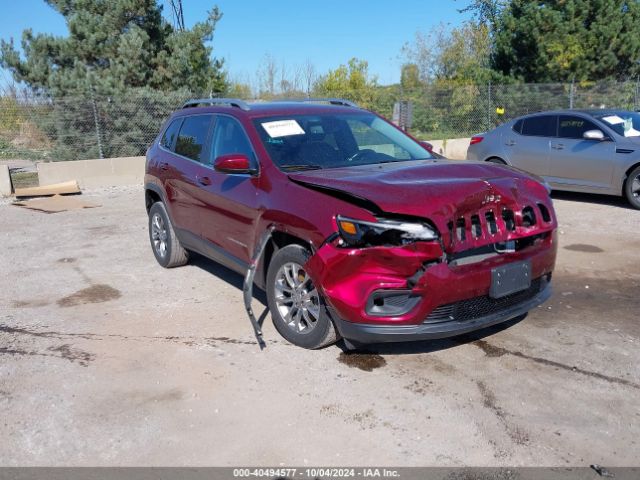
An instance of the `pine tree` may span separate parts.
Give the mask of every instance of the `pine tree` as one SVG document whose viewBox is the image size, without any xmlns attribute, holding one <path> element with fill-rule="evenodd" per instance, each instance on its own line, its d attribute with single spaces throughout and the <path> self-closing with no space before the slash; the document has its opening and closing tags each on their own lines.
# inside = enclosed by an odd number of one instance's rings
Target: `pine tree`
<svg viewBox="0 0 640 480">
<path fill-rule="evenodd" d="M 215 28 L 222 15 L 217 7 L 212 8 L 205 20 L 186 30 L 176 30 L 162 18 L 162 6 L 155 0 L 47 0 L 45 1 L 65 18 L 69 31 L 69 37 L 57 37 L 47 34 L 35 34 L 30 30 L 24 30 L 22 40 L 23 59 L 11 41 L 0 40 L 0 64 L 11 71 L 16 79 L 36 90 L 53 95 L 68 95 L 92 90 L 99 94 L 121 91 L 128 88 L 147 87 L 157 90 L 168 91 L 184 88 L 194 91 L 208 91 L 213 85 L 210 79 L 219 78 L 222 73 L 222 62 L 211 56 L 212 48 L 208 44 L 212 39 Z M 218 82 L 215 87 L 223 90 L 226 84 Z"/>
<path fill-rule="evenodd" d="M 35 34 L 30 30 L 23 31 L 21 56 L 11 40 L 0 40 L 0 65 L 12 72 L 15 79 L 47 99 L 48 110 L 35 120 L 54 145 L 51 155 L 52 160 L 142 155 L 156 134 L 163 119 L 190 96 L 220 95 L 228 88 L 222 60 L 213 58 L 210 44 L 217 23 L 223 15 L 215 6 L 205 20 L 196 24 L 190 29 L 175 29 L 162 18 L 162 8 L 157 0 L 45 0 L 48 4 L 65 17 L 69 32 L 68 37 L 57 37 L 47 34 Z"/>
<path fill-rule="evenodd" d="M 513 0 L 499 15 L 495 32 L 493 66 L 504 74 L 529 82 L 559 82 L 610 79 L 623 80 L 640 75 L 640 2 L 636 0 L 557 0 L 545 1 Z"/>
</svg>

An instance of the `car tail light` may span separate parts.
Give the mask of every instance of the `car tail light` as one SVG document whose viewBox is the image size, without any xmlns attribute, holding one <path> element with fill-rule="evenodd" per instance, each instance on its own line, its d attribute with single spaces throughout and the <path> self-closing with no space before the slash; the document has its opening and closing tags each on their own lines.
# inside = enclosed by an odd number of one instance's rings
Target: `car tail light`
<svg viewBox="0 0 640 480">
<path fill-rule="evenodd" d="M 483 141 L 484 137 L 480 136 L 473 136 L 470 140 L 470 145 L 473 145 L 479 143 Z"/>
</svg>

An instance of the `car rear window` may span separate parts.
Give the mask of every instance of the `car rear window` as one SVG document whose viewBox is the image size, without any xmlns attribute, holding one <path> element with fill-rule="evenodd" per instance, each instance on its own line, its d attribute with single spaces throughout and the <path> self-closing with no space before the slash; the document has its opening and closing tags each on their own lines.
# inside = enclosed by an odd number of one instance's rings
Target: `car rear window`
<svg viewBox="0 0 640 480">
<path fill-rule="evenodd" d="M 557 121 L 557 117 L 550 115 L 545 115 L 541 116 L 537 116 L 523 119 L 522 131 L 522 135 L 533 136 L 552 137 L 556 137 Z"/>
<path fill-rule="evenodd" d="M 207 138 L 212 117 L 211 115 L 195 115 L 186 117 L 180 129 L 175 148 L 175 152 L 178 154 L 196 161 L 201 161 L 204 146 Z"/>
<path fill-rule="evenodd" d="M 521 118 L 520 120 L 516 121 L 512 128 L 515 132 L 520 133 L 522 133 L 522 127 L 524 122 Z"/>
<path fill-rule="evenodd" d="M 167 149 L 172 150 L 174 142 L 183 119 L 179 118 L 171 122 L 169 126 L 166 129 L 161 139 L 160 144 L 163 147 Z"/>
<path fill-rule="evenodd" d="M 580 117 L 574 116 L 559 116 L 559 131 L 558 136 L 563 138 L 582 139 L 585 131 L 592 130 L 602 130 L 589 120 Z"/>
</svg>

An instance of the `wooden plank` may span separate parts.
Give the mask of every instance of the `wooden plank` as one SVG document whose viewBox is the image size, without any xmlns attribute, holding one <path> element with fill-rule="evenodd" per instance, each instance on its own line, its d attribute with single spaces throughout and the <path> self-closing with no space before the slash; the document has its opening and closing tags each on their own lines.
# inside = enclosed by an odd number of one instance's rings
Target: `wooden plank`
<svg viewBox="0 0 640 480">
<path fill-rule="evenodd" d="M 71 194 L 80 193 L 80 189 L 76 180 L 50 185 L 26 188 L 19 188 L 15 189 L 15 197 L 21 197 L 50 196 L 54 195 Z"/>
</svg>

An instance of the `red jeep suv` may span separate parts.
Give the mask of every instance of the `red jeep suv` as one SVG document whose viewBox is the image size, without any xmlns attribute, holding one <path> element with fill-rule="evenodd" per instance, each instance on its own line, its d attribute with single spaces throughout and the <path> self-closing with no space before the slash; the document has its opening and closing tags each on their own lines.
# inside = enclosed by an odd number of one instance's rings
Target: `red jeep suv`
<svg viewBox="0 0 640 480">
<path fill-rule="evenodd" d="M 150 239 L 155 257 L 164 268 L 186 264 L 192 250 L 245 275 L 245 304 L 259 336 L 261 332 L 249 306 L 253 284 L 265 290 L 274 325 L 285 339 L 303 348 L 319 348 L 344 337 L 347 345 L 440 338 L 464 333 L 518 317 L 546 300 L 551 295 L 550 282 L 557 252 L 557 221 L 547 188 L 540 180 L 508 166 L 435 158 L 425 146 L 377 115 L 342 99 L 247 103 L 234 99 L 192 99 L 170 117 L 147 152 L 145 183 Z"/>
</svg>

